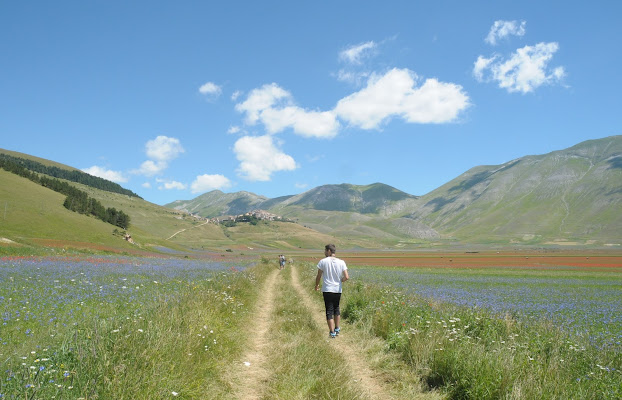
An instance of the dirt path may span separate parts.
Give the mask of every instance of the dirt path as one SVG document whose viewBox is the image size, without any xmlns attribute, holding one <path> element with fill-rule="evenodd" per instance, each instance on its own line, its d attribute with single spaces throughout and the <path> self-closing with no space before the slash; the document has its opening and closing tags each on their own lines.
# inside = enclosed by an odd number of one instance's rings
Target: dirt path
<svg viewBox="0 0 622 400">
<path fill-rule="evenodd" d="M 253 321 L 249 327 L 253 333 L 247 352 L 244 354 L 240 363 L 237 367 L 237 375 L 241 378 L 237 387 L 236 399 L 257 399 L 261 398 L 262 393 L 270 374 L 266 364 L 269 340 L 268 335 L 270 324 L 270 319 L 275 306 L 274 295 L 275 297 L 275 288 L 279 271 L 274 269 L 270 274 L 263 285 L 260 296 L 257 300 L 257 307 Z"/>
<path fill-rule="evenodd" d="M 311 315 L 319 330 L 326 333 L 326 344 L 345 360 L 347 369 L 351 375 L 351 384 L 355 385 L 365 399 L 395 399 L 399 398 L 437 400 L 442 398 L 431 393 L 422 393 L 412 376 L 399 376 L 384 372 L 375 372 L 371 366 L 371 361 L 366 358 L 369 349 L 374 346 L 374 340 L 362 339 L 357 333 L 346 331 L 336 339 L 328 339 L 324 309 L 303 287 L 300 282 L 298 269 L 292 266 L 285 270 L 272 270 L 262 285 L 252 319 L 247 328 L 251 335 L 247 350 L 233 366 L 231 373 L 231 381 L 235 390 L 233 394 L 235 399 L 265 399 L 271 379 L 275 379 L 268 364 L 270 352 L 275 350 L 270 332 L 276 307 L 276 289 L 283 281 L 285 277 L 283 273 L 291 273 L 291 284 L 295 291 L 300 302 Z M 399 386 L 393 386 L 386 382 L 393 382 Z M 307 282 L 310 286 L 315 282 Z M 376 356 L 371 356 L 377 362 Z"/>
<path fill-rule="evenodd" d="M 376 399 L 387 399 L 391 398 L 389 389 L 380 378 L 376 376 L 361 354 L 364 350 L 357 346 L 352 337 L 345 334 L 336 339 L 327 339 L 332 347 L 338 352 L 342 353 L 343 357 L 347 360 L 348 366 L 356 383 L 369 398 Z M 328 335 L 324 310 L 315 303 L 301 285 L 299 280 L 297 268 L 290 268 L 293 288 L 294 286 L 306 308 L 308 308 L 313 315 L 313 319 L 319 327 L 326 330 L 326 334 Z M 315 283 L 310 281 L 309 285 Z"/>
<path fill-rule="evenodd" d="M 187 230 L 190 229 L 196 228 L 207 224 L 210 222 L 208 221 L 204 223 L 190 228 L 186 228 L 176 232 L 168 238 L 165 240 L 169 240 L 171 239 L 178 234 Z"/>
</svg>

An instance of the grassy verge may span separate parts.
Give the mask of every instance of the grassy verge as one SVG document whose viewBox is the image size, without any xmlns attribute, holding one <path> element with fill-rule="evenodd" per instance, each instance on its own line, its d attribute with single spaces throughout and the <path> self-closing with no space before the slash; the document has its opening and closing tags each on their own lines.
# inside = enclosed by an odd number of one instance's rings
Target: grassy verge
<svg viewBox="0 0 622 400">
<path fill-rule="evenodd" d="M 453 399 L 617 399 L 622 397 L 622 353 L 618 342 L 617 348 L 598 348 L 591 345 L 586 339 L 571 337 L 556 327 L 546 323 L 524 325 L 510 316 L 499 318 L 479 310 L 439 303 L 431 303 L 425 299 L 405 295 L 391 287 L 359 283 L 351 285 L 345 298 L 343 316 L 348 322 L 356 325 L 385 340 L 390 348 L 397 351 L 430 388 L 437 388 Z"/>
<path fill-rule="evenodd" d="M 0 361 L 2 372 L 0 383 L 0 398 L 15 399 L 148 399 L 177 398 L 192 399 L 225 396 L 232 391 L 223 374 L 232 357 L 240 357 L 248 333 L 243 328 L 251 316 L 248 311 L 257 295 L 257 271 L 192 271 L 192 277 L 181 273 L 156 278 L 153 274 L 132 275 L 112 274 L 88 279 L 79 269 L 71 272 L 76 278 L 61 277 L 57 280 L 46 280 L 35 271 L 46 266 L 35 263 L 31 270 L 5 278 L 0 300 L 5 322 L 0 333 Z M 105 302 L 99 294 L 117 282 L 122 285 L 114 295 L 105 296 Z M 39 289 L 26 295 L 27 286 Z"/>
</svg>

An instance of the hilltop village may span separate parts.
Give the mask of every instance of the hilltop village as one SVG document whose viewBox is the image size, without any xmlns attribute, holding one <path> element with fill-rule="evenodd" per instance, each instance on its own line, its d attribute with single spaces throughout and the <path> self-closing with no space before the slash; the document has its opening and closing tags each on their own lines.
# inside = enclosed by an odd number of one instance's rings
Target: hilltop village
<svg viewBox="0 0 622 400">
<path fill-rule="evenodd" d="M 197 219 L 205 221 L 215 224 L 222 224 L 226 226 L 230 226 L 236 223 L 245 222 L 253 224 L 257 224 L 260 221 L 269 221 L 290 222 L 295 223 L 296 221 L 292 219 L 282 217 L 264 210 L 257 209 L 243 214 L 235 215 L 227 215 L 210 218 L 206 218 L 190 212 L 191 216 Z"/>
</svg>

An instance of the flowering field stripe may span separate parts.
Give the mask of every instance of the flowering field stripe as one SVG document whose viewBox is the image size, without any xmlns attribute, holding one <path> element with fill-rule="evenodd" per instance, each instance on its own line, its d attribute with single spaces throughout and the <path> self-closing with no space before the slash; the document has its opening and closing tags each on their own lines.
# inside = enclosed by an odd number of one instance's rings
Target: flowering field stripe
<svg viewBox="0 0 622 400">
<path fill-rule="evenodd" d="M 524 322 L 546 320 L 572 334 L 588 337 L 595 345 L 604 346 L 622 342 L 622 269 L 599 271 L 574 270 L 567 268 L 540 270 L 531 270 L 500 268 L 479 270 L 420 268 L 388 268 L 358 267 L 351 272 L 364 281 L 385 283 L 436 302 L 448 303 L 487 310 L 498 315 L 509 314 L 520 318 Z"/>
<path fill-rule="evenodd" d="M 401 352 L 403 356 L 423 377 L 430 388 L 441 388 L 451 398 L 480 399 L 517 398 L 532 399 L 583 398 L 622 399 L 622 269 L 589 270 L 564 267 L 541 269 L 517 268 L 392 268 L 372 266 L 350 266 L 350 288 L 345 290 L 343 317 L 351 323 L 366 327 L 374 334 L 386 340 L 388 346 Z"/>
<path fill-rule="evenodd" d="M 229 390 L 221 372 L 231 354 L 241 351 L 242 340 L 228 328 L 242 332 L 241 325 L 247 317 L 246 304 L 255 294 L 255 275 L 244 265 L 193 259 L 112 257 L 5 257 L 0 259 L 0 398 L 36 398 L 73 399 L 83 397 L 152 399 L 170 396 L 172 392 L 191 398 L 209 389 L 222 392 Z"/>
</svg>

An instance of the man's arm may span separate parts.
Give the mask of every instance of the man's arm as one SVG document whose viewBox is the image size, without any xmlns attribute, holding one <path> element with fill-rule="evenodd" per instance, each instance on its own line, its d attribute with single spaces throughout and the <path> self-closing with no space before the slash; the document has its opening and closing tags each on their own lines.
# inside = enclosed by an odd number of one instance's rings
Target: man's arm
<svg viewBox="0 0 622 400">
<path fill-rule="evenodd" d="M 346 282 L 349 278 L 348 270 L 347 269 L 343 271 L 343 275 L 341 281 L 342 282 Z"/>
<path fill-rule="evenodd" d="M 319 287 L 323 271 L 319 269 L 318 270 L 316 278 L 315 290 L 318 291 L 319 291 Z"/>
</svg>

